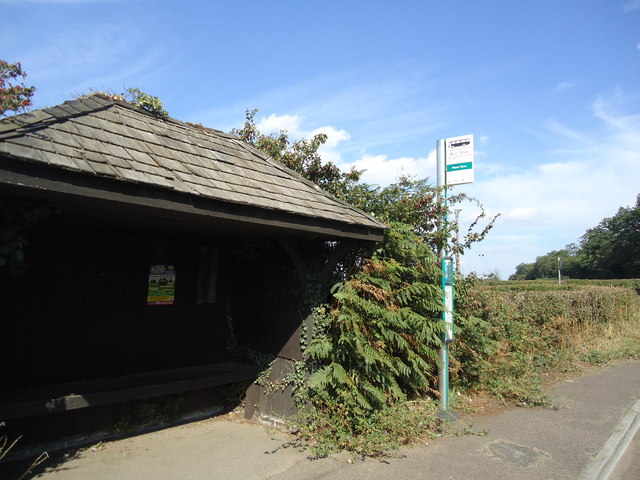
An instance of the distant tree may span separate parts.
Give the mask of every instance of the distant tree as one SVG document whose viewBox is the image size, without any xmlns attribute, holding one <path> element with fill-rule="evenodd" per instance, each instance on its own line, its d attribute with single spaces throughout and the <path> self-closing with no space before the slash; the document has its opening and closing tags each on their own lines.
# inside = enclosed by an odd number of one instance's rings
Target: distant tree
<svg viewBox="0 0 640 480">
<path fill-rule="evenodd" d="M 603 219 L 598 226 L 588 230 L 581 239 L 581 245 L 580 258 L 582 267 L 589 278 L 640 278 L 640 204 L 633 207 L 621 207 L 613 217 Z"/>
<path fill-rule="evenodd" d="M 511 280 L 532 280 L 542 278 L 556 278 L 558 275 L 558 258 L 562 263 L 562 275 L 568 277 L 577 278 L 578 266 L 578 258 L 576 253 L 571 244 L 564 249 L 552 251 L 542 256 L 537 257 L 535 262 L 529 264 L 523 263 L 519 264 L 516 268 L 516 272 L 508 278 Z"/>
<path fill-rule="evenodd" d="M 561 258 L 563 265 L 562 269 L 563 275 L 572 278 L 640 278 L 640 194 L 635 207 L 621 207 L 613 217 L 604 219 L 595 227 L 588 230 L 581 238 L 580 245 L 572 244 L 568 245 L 562 250 L 550 252 L 543 256 L 537 257 L 535 262 L 530 264 L 522 263 L 516 267 L 516 272 L 508 278 L 512 280 L 531 280 L 541 278 L 554 278 L 557 274 L 557 258 Z"/>
<path fill-rule="evenodd" d="M 520 263 L 516 268 L 515 273 L 509 276 L 509 280 L 526 280 L 530 274 L 533 268 L 533 263 Z"/>
<path fill-rule="evenodd" d="M 31 99 L 35 92 L 36 88 L 32 86 L 26 86 L 18 80 L 20 78 L 25 79 L 27 75 L 19 62 L 15 63 L 8 63 L 7 61 L 0 59 L 0 117 L 4 116 L 9 112 L 19 112 L 31 105 Z"/>
</svg>

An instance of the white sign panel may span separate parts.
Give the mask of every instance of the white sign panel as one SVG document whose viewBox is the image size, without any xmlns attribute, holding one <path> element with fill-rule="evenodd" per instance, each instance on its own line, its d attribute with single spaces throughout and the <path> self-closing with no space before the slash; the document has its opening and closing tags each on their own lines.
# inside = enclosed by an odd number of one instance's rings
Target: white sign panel
<svg viewBox="0 0 640 480">
<path fill-rule="evenodd" d="M 474 183 L 474 147 L 473 134 L 462 136 L 447 138 L 445 142 L 445 147 L 446 185 L 453 185 L 470 183 Z"/>
<path fill-rule="evenodd" d="M 449 285 L 444 286 L 445 300 L 445 306 L 446 310 L 444 311 L 445 331 L 445 335 L 444 339 L 445 343 L 451 342 L 453 339 L 453 293 L 453 286 Z"/>
</svg>

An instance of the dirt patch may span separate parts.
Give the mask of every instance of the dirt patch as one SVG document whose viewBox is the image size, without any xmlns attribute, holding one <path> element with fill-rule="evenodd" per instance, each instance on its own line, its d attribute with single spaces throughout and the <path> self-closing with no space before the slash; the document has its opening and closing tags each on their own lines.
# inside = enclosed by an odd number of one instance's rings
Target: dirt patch
<svg viewBox="0 0 640 480">
<path fill-rule="evenodd" d="M 492 416 L 498 414 L 511 407 L 503 401 L 485 392 L 473 392 L 471 393 L 462 393 L 458 396 L 453 408 L 459 413 L 465 416 L 473 417 L 482 416 Z"/>
</svg>

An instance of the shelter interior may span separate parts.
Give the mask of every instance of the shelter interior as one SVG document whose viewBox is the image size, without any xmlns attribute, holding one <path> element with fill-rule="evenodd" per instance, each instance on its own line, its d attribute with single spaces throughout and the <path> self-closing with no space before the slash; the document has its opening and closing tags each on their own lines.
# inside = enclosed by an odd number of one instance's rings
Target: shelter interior
<svg viewBox="0 0 640 480">
<path fill-rule="evenodd" d="M 298 271 L 278 238 L 223 230 L 205 231 L 197 227 L 187 229 L 151 218 L 134 224 L 117 220 L 127 212 L 113 212 L 109 215 L 78 216 L 73 209 L 55 204 L 53 211 L 22 231 L 26 242 L 22 271 L 0 270 L 0 286 L 4 310 L 0 346 L 4 359 L 1 410 L 3 417 L 31 417 L 141 398 L 206 389 L 213 386 L 255 379 L 255 368 L 245 365 L 234 346 L 242 345 L 274 357 L 297 346 L 299 330 L 304 313 L 301 309 L 302 289 Z M 155 304 L 153 267 L 166 266 L 173 271 L 168 290 L 173 299 Z M 1 202 L 28 210 L 39 204 L 3 195 Z M 69 394 L 80 395 L 81 401 L 73 401 Z M 52 405 L 51 398 L 65 398 Z"/>
</svg>

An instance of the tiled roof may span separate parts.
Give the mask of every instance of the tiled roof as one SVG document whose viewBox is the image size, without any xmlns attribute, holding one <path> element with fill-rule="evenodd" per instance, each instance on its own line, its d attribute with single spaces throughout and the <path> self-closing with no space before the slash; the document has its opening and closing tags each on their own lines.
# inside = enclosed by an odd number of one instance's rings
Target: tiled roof
<svg viewBox="0 0 640 480">
<path fill-rule="evenodd" d="M 384 225 L 363 212 L 335 198 L 314 184 L 232 135 L 168 118 L 158 117 L 139 110 L 132 105 L 102 94 L 95 94 L 56 106 L 0 120 L 0 153 L 25 161 L 46 164 L 82 174 L 147 185 L 235 204 L 376 229 L 383 229 Z"/>
</svg>

